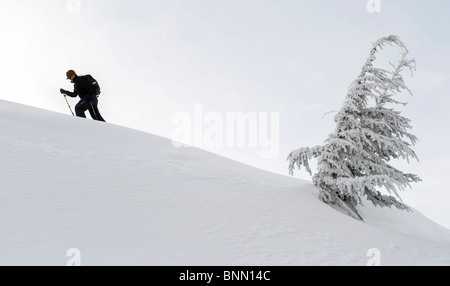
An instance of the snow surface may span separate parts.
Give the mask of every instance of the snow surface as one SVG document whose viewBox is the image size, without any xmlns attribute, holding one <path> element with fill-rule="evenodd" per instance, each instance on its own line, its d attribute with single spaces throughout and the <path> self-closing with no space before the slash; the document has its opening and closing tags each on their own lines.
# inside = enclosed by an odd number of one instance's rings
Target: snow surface
<svg viewBox="0 0 450 286">
<path fill-rule="evenodd" d="M 74 117 L 0 100 L 0 265 L 66 265 L 70 258 L 67 251 L 73 248 L 79 249 L 81 265 L 203 265 L 226 266 L 340 265 L 368 265 L 375 257 L 381 265 L 450 265 L 450 231 L 430 220 L 417 211 L 404 212 L 394 209 L 376 208 L 367 203 L 359 209 L 366 222 L 361 222 L 344 215 L 318 200 L 314 186 L 309 182 L 260 170 L 196 148 L 175 148 L 169 139 L 107 123 Z"/>
</svg>

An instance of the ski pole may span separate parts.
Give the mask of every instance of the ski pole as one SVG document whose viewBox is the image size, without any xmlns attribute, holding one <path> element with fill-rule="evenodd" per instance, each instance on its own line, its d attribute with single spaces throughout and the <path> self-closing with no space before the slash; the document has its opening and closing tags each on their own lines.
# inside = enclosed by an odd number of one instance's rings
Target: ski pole
<svg viewBox="0 0 450 286">
<path fill-rule="evenodd" d="M 67 99 L 65 94 L 64 93 L 64 97 L 72 114 L 74 116 L 75 116 L 73 112 Z"/>
</svg>

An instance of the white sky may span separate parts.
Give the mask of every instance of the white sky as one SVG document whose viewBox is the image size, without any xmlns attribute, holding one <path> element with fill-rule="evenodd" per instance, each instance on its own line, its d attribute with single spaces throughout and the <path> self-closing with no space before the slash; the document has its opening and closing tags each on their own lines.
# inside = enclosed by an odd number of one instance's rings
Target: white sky
<svg viewBox="0 0 450 286">
<path fill-rule="evenodd" d="M 173 120 L 180 115 L 190 118 L 193 133 L 199 125 L 207 133 L 211 125 L 195 123 L 197 106 L 201 106 L 203 119 L 222 119 L 225 125 L 227 113 L 279 113 L 279 134 L 272 143 L 278 142 L 277 157 L 262 158 L 262 140 L 256 140 L 260 148 L 228 146 L 212 148 L 208 150 L 275 173 L 288 174 L 286 157 L 293 149 L 321 144 L 334 129 L 333 114 L 323 114 L 340 108 L 350 83 L 359 73 L 373 41 L 390 34 L 398 35 L 410 51 L 410 56 L 417 60 L 417 71 L 412 78 L 405 73 L 405 80 L 415 96 L 404 97 L 409 104 L 401 111 L 412 120 L 413 132 L 420 140 L 414 148 L 421 161 L 403 167 L 423 178 L 424 182 L 413 185 L 412 191 L 401 193 L 404 199 L 434 220 L 450 228 L 450 212 L 447 208 L 450 160 L 447 144 L 450 116 L 449 111 L 450 63 L 449 50 L 450 6 L 447 1 L 381 0 L 381 13 L 368 13 L 365 0 L 326 1 L 274 0 L 180 1 L 50 0 L 0 0 L 0 98 L 71 115 L 66 103 L 59 92 L 59 88 L 72 89 L 72 85 L 65 79 L 65 72 L 72 68 L 80 74 L 90 73 L 96 77 L 102 88 L 99 108 L 106 121 L 170 138 L 179 127 Z M 310 180 L 305 171 L 296 171 L 295 176 Z M 72 108 L 77 100 L 69 98 Z"/>
</svg>

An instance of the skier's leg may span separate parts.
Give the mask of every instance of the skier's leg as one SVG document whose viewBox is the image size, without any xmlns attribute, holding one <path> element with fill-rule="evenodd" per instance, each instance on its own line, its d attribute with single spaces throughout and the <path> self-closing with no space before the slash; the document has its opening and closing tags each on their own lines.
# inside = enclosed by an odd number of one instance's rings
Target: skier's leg
<svg viewBox="0 0 450 286">
<path fill-rule="evenodd" d="M 76 116 L 84 118 L 86 118 L 85 113 L 85 112 L 88 108 L 89 104 L 87 103 L 90 103 L 83 100 L 80 100 L 75 107 L 75 110 Z"/>
<path fill-rule="evenodd" d="M 89 109 L 90 114 L 92 118 L 92 119 L 105 122 L 105 121 L 101 115 L 98 109 L 98 101 L 95 97 L 95 99 L 92 99 L 90 103 L 91 105 Z"/>
</svg>

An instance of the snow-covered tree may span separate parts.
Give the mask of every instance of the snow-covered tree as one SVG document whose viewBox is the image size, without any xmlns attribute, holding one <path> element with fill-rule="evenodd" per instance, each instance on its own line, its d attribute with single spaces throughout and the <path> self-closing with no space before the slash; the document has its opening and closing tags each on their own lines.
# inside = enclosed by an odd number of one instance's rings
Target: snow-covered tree
<svg viewBox="0 0 450 286">
<path fill-rule="evenodd" d="M 404 69 L 415 70 L 415 60 L 407 59 L 408 50 L 398 37 L 393 35 L 377 40 L 373 45 L 369 56 L 356 80 L 351 83 L 345 100 L 341 109 L 335 117 L 336 127 L 334 132 L 328 138 L 323 146 L 301 148 L 290 153 L 288 157 L 290 174 L 292 175 L 295 167 L 299 169 L 303 165 L 310 174 L 312 174 L 308 161 L 313 158 L 317 158 L 317 173 L 313 175 L 313 183 L 319 189 L 320 199 L 325 202 L 346 209 L 350 208 L 355 212 L 357 204 L 362 204 L 362 196 L 377 206 L 394 206 L 400 209 L 409 209 L 401 200 L 397 190 L 403 190 L 413 182 L 421 181 L 415 174 L 404 173 L 389 164 L 389 160 L 399 158 L 409 160 L 411 158 L 418 159 L 412 147 L 418 139 L 408 131 L 411 129 L 410 120 L 401 116 L 401 112 L 394 110 L 391 106 L 398 104 L 407 105 L 394 99 L 395 95 L 403 91 L 411 93 L 404 83 L 401 73 Z M 396 46 L 400 48 L 400 59 L 396 65 L 391 63 L 392 70 L 381 69 L 374 66 L 377 52 L 383 49 L 385 45 Z M 382 194 L 379 189 L 386 189 L 388 194 Z"/>
</svg>

